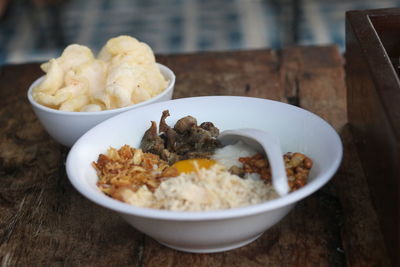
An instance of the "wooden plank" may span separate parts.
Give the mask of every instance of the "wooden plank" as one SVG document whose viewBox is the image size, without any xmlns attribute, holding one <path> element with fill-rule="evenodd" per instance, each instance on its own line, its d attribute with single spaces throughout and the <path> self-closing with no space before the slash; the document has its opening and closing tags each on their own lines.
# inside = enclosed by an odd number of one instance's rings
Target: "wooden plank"
<svg viewBox="0 0 400 267">
<path fill-rule="evenodd" d="M 353 174 L 353 162 L 359 162 L 354 151 L 348 155 L 346 162 L 331 185 L 300 202 L 284 220 L 269 230 L 256 241 L 245 247 L 224 253 L 208 254 L 194 254 L 178 252 L 163 246 L 132 228 L 112 212 L 99 207 L 79 195 L 68 182 L 64 168 L 67 149 L 59 145 L 48 136 L 38 122 L 25 97 L 27 86 L 41 74 L 37 64 L 0 68 L 0 179 L 2 183 L 0 190 L 0 262 L 5 266 L 24 265 L 95 265 L 104 266 L 117 265 L 158 266 L 341 266 L 347 263 L 357 266 L 365 263 L 364 255 L 373 255 L 368 258 L 375 262 L 384 257 L 384 251 L 380 249 L 380 236 L 376 229 L 376 218 L 365 187 L 353 188 L 365 182 L 359 169 Z M 298 104 L 326 118 L 340 130 L 344 120 L 342 106 L 343 72 L 341 59 L 337 50 L 331 47 L 320 48 L 315 47 L 310 51 L 306 48 L 291 48 L 278 53 L 270 50 L 243 52 L 209 53 L 188 55 L 158 56 L 159 61 L 175 70 L 177 77 L 175 98 L 202 95 L 244 95 L 274 99 Z M 320 100 L 333 94 L 340 104 L 317 105 Z M 365 231 L 369 231 L 371 237 L 363 238 Z M 329 115 L 330 109 L 334 109 L 334 115 Z M 324 60 L 316 56 L 324 54 Z M 311 91 L 307 86 L 316 86 Z M 357 234 L 350 237 L 352 230 Z M 352 141 L 345 135 L 344 140 Z M 348 179 L 342 184 L 341 179 Z"/>
<path fill-rule="evenodd" d="M 341 168 L 331 183 L 341 203 L 342 213 L 342 221 L 341 232 L 343 248 L 346 254 L 346 258 L 348 266 L 390 266 L 390 261 L 381 230 L 380 231 L 378 216 L 371 201 L 370 192 L 364 172 L 348 124 L 341 133 L 344 147 L 344 156 Z"/>
<path fill-rule="evenodd" d="M 12 65 L 0 68 L 0 82 L 1 86 L 0 95 L 1 103 L 7 103 L 11 102 L 27 100 L 24 96 L 25 96 L 29 86 L 36 78 L 40 77 L 43 73 L 40 69 L 38 64 L 32 63 L 33 64 L 17 65 Z"/>
<path fill-rule="evenodd" d="M 312 47 L 302 48 L 294 48 L 284 51 L 287 57 L 294 58 L 297 63 L 297 74 L 292 78 L 296 80 L 300 106 L 315 113 L 324 118 L 340 133 L 344 147 L 344 156 L 341 168 L 329 184 L 321 190 L 330 200 L 337 204 L 337 214 L 333 214 L 340 232 L 341 246 L 337 248 L 345 253 L 348 266 L 389 266 L 388 256 L 382 235 L 380 231 L 376 212 L 371 202 L 369 189 L 366 183 L 366 179 L 348 127 L 344 127 L 347 121 L 346 100 L 346 89 L 344 79 L 343 61 L 335 47 L 331 46 L 318 49 Z M 364 220 L 366 216 L 370 220 Z M 376 248 L 371 251 L 372 246 Z"/>
<path fill-rule="evenodd" d="M 394 32 L 399 29 L 397 24 L 392 24 L 400 19 L 400 8 L 389 9 L 358 11 L 354 11 L 346 13 L 346 58 L 347 62 L 346 69 L 346 79 L 348 88 L 349 120 L 356 145 L 370 186 L 373 203 L 379 215 L 381 227 L 393 266 L 400 266 L 400 135 L 400 84 L 399 77 L 392 65 L 390 58 L 397 59 L 399 55 L 400 43 Z"/>
<path fill-rule="evenodd" d="M 282 69 L 281 74 L 285 90 L 290 92 L 293 97 L 297 97 L 298 105 L 312 112 L 317 114 L 329 122 L 337 131 L 341 130 L 347 121 L 346 100 L 346 89 L 344 80 L 343 59 L 335 46 L 317 47 L 309 46 L 311 47 L 293 47 L 282 52 Z"/>
<path fill-rule="evenodd" d="M 184 55 L 158 56 L 157 61 L 170 67 L 177 74 L 177 80 L 174 94 L 174 98 L 178 98 L 194 96 L 217 95 L 234 95 L 267 98 L 274 100 L 285 101 L 284 93 L 280 88 L 280 78 L 277 70 L 279 67 L 279 60 L 276 53 L 272 50 L 261 50 L 257 51 L 227 52 L 214 52 Z"/>
<path fill-rule="evenodd" d="M 317 52 L 311 46 L 302 50 L 294 48 L 285 52 L 295 58 L 299 66 L 295 79 L 298 86 L 298 91 L 300 106 L 315 113 L 324 118 L 341 134 L 344 150 L 344 155 L 342 166 L 330 183 L 321 191 L 338 204 L 336 218 L 340 232 L 340 242 L 343 247 L 337 248 L 345 252 L 348 266 L 389 266 L 388 256 L 379 225 L 376 212 L 371 202 L 369 189 L 348 127 L 344 127 L 347 121 L 346 102 L 346 93 L 344 81 L 343 60 L 339 57 L 335 47 L 325 47 Z M 363 220 L 366 216 L 370 220 Z M 376 248 L 371 251 L 372 246 Z"/>
</svg>

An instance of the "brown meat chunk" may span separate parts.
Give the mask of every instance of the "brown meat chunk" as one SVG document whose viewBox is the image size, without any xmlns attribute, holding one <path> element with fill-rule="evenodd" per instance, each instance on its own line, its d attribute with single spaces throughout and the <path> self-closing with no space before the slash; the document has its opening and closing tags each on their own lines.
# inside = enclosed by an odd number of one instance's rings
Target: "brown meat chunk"
<svg viewBox="0 0 400 267">
<path fill-rule="evenodd" d="M 149 152 L 157 154 L 164 160 L 171 164 L 182 159 L 196 158 L 194 157 L 210 158 L 215 149 L 221 146 L 220 142 L 215 138 L 218 136 L 219 130 L 210 122 L 201 123 L 201 126 L 197 126 L 197 120 L 191 116 L 187 116 L 182 118 L 177 121 L 173 128 L 167 125 L 166 118 L 170 115 L 168 110 L 164 110 L 161 116 L 159 130 L 161 134 L 157 138 L 156 135 L 158 135 L 156 126 L 152 124 L 152 126 L 146 133 L 142 141 L 141 147 L 144 152 Z"/>
<path fill-rule="evenodd" d="M 216 128 L 212 122 L 204 122 L 200 124 L 200 128 L 201 128 L 209 132 L 210 132 L 211 136 L 213 137 L 217 137 L 219 134 L 219 129 L 217 127 Z"/>
<path fill-rule="evenodd" d="M 165 147 L 172 152 L 178 151 L 177 150 L 177 146 L 180 138 L 179 136 L 173 128 L 168 128 L 166 132 L 165 133 Z"/>
<path fill-rule="evenodd" d="M 179 137 L 175 130 L 168 125 L 165 121 L 168 116 L 170 116 L 169 112 L 168 110 L 164 110 L 162 114 L 162 116 L 160 120 L 159 132 L 163 132 L 163 133 L 161 137 L 164 137 L 164 147 L 171 151 L 171 152 L 175 152 L 177 144 Z"/>
<path fill-rule="evenodd" d="M 170 128 L 166 122 L 165 121 L 168 116 L 170 116 L 169 111 L 170 110 L 164 110 L 162 113 L 162 118 L 161 116 L 159 127 L 159 131 L 162 132 L 166 133 Z"/>
<path fill-rule="evenodd" d="M 154 153 L 155 154 L 160 155 L 164 148 L 164 140 L 158 135 L 156 122 L 152 121 L 151 123 L 151 127 L 146 131 L 141 141 L 141 147 L 144 152 Z"/>
<path fill-rule="evenodd" d="M 197 119 L 191 116 L 187 116 L 178 120 L 175 125 L 174 128 L 176 131 L 177 132 L 182 134 L 188 131 L 193 127 L 196 127 L 197 125 Z"/>
<path fill-rule="evenodd" d="M 199 127 L 193 127 L 190 131 L 190 136 L 188 141 L 191 143 L 196 151 L 214 151 L 220 145 L 219 141 L 215 138 L 214 138 L 210 132 Z"/>
</svg>

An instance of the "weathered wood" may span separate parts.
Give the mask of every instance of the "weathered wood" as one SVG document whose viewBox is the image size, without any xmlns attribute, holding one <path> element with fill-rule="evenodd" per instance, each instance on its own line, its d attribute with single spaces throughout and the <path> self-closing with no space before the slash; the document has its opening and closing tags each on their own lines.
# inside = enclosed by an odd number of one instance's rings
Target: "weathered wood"
<svg viewBox="0 0 400 267">
<path fill-rule="evenodd" d="M 381 226 L 392 262 L 393 266 L 400 266 L 400 131 L 400 86 L 399 77 L 392 65 L 391 58 L 398 60 L 400 53 L 400 42 L 395 33 L 399 31 L 400 8 L 375 10 L 355 11 L 346 13 L 346 66 L 350 125 L 371 190 L 373 204 L 376 208 Z"/>
<path fill-rule="evenodd" d="M 3 266 L 49 266 L 58 264 L 71 266 L 90 265 L 94 264 L 107 266 L 135 264 L 138 260 L 138 254 L 134 252 L 140 249 L 142 234 L 130 227 L 121 219 L 109 211 L 99 207 L 85 199 L 71 186 L 66 176 L 64 165 L 67 149 L 53 141 L 42 128 L 30 107 L 25 96 L 28 84 L 32 82 L 40 73 L 38 64 L 31 65 L 6 67 L 1 70 L 0 87 L 1 96 L 0 121 L 0 208 L 0 261 Z"/>
<path fill-rule="evenodd" d="M 41 73 L 37 64 L 4 67 L 0 69 L 0 215 L 0 262 L 5 266 L 24 265 L 79 265 L 118 266 L 126 265 L 149 266 L 318 266 L 366 265 L 366 254 L 371 263 L 385 263 L 385 251 L 373 208 L 368 197 L 368 191 L 357 155 L 352 147 L 351 135 L 342 135 L 345 146 L 345 161 L 338 174 L 328 186 L 299 203 L 286 218 L 248 246 L 224 253 L 208 254 L 194 254 L 178 252 L 163 246 L 132 228 L 115 214 L 91 203 L 74 190 L 67 179 L 64 165 L 67 149 L 59 145 L 48 136 L 38 122 L 25 97 L 27 86 Z M 173 69 L 178 77 L 174 98 L 203 95 L 243 95 L 273 99 L 297 104 L 322 116 L 339 130 L 345 122 L 343 67 L 340 55 L 334 47 L 296 47 L 277 52 L 270 50 L 182 55 L 159 56 L 158 60 Z"/>
<path fill-rule="evenodd" d="M 343 215 L 341 225 L 342 241 L 343 249 L 346 253 L 346 259 L 349 266 L 390 266 L 390 263 L 387 251 L 379 225 L 378 217 L 372 203 L 369 189 L 354 142 L 354 140 L 347 125 L 342 132 L 341 137 L 343 141 L 344 151 L 344 155 L 341 167 L 331 184 L 341 202 L 342 211 Z"/>
<path fill-rule="evenodd" d="M 285 68 L 281 73 L 293 78 L 286 78 L 285 81 L 289 81 L 289 84 L 295 85 L 295 89 L 300 106 L 312 112 L 317 114 L 329 122 L 337 131 L 341 130 L 347 121 L 346 100 L 346 93 L 344 79 L 343 60 L 335 46 L 319 47 L 318 49 L 312 47 L 296 47 L 283 51 L 282 56 L 283 67 L 289 65 L 291 69 Z"/>
<path fill-rule="evenodd" d="M 271 50 L 262 50 L 258 51 L 244 52 L 207 53 L 187 55 L 159 56 L 156 60 L 170 67 L 177 74 L 177 81 L 175 89 L 174 98 L 211 95 L 234 95 L 266 98 L 276 100 L 285 101 L 284 93 L 280 88 L 280 79 L 278 70 L 279 66 L 279 59 L 275 51 Z"/>
</svg>

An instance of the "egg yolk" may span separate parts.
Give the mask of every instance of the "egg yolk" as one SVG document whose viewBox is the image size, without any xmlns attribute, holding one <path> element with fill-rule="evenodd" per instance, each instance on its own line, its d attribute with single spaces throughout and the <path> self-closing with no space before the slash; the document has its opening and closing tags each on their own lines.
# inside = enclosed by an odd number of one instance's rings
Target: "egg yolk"
<svg viewBox="0 0 400 267">
<path fill-rule="evenodd" d="M 199 169 L 203 168 L 208 169 L 216 163 L 216 161 L 208 159 L 204 159 L 200 158 L 201 159 L 191 159 L 179 161 L 173 164 L 172 167 L 176 168 L 177 169 L 179 174 L 184 173 L 189 173 L 194 172 L 198 169 Z"/>
</svg>

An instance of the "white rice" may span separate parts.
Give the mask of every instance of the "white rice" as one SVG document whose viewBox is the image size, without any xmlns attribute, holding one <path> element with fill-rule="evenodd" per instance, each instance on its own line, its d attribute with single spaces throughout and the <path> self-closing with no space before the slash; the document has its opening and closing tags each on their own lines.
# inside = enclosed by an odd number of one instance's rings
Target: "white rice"
<svg viewBox="0 0 400 267">
<path fill-rule="evenodd" d="M 160 184 L 153 194 L 146 186 L 143 186 L 135 192 L 127 189 L 120 193 L 124 201 L 135 206 L 158 209 L 177 211 L 201 211 L 227 209 L 257 204 L 277 197 L 278 196 L 271 185 L 268 185 L 259 179 L 243 179 L 235 175 L 230 174 L 225 167 L 219 164 L 216 164 L 209 169 L 199 169 L 195 172 L 187 174 L 183 173 L 177 177 L 168 179 Z"/>
</svg>

